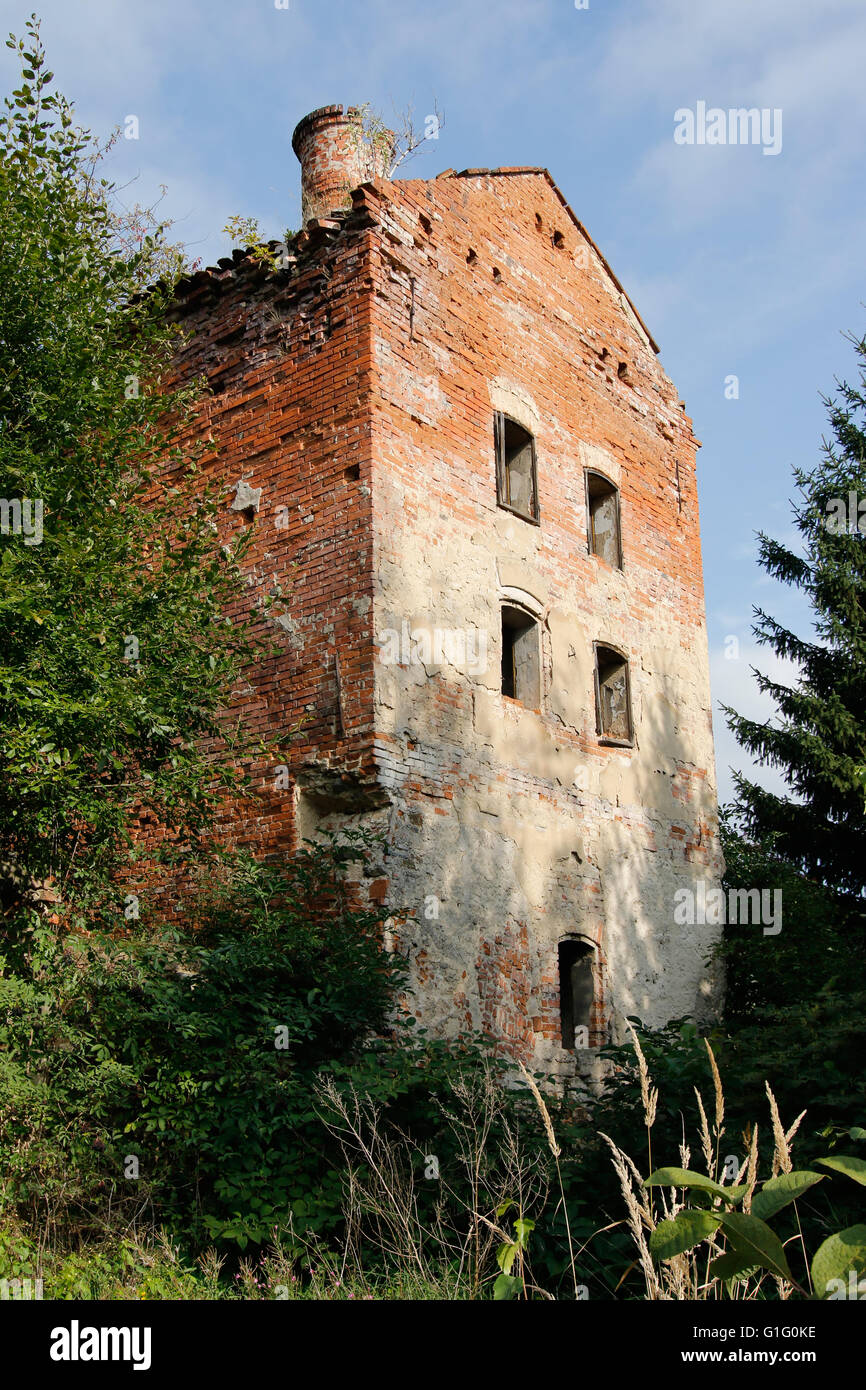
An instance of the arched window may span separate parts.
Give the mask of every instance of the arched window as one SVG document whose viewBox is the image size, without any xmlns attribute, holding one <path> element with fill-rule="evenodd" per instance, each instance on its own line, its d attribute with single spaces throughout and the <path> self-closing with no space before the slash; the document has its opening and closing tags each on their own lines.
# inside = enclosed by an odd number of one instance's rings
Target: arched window
<svg viewBox="0 0 866 1390">
<path fill-rule="evenodd" d="M 502 693 L 533 709 L 541 709 L 541 630 L 538 622 L 527 610 L 504 604 L 501 609 L 502 625 Z"/>
<path fill-rule="evenodd" d="M 497 504 L 531 521 L 537 522 L 539 517 L 535 439 L 530 432 L 502 412 L 496 411 L 494 417 L 494 437 L 496 457 Z"/>
<path fill-rule="evenodd" d="M 615 485 L 601 473 L 586 470 L 586 501 L 588 548 L 590 553 L 598 556 L 612 567 L 622 569 L 622 557 L 619 492 Z"/>
<path fill-rule="evenodd" d="M 596 642 L 595 647 L 595 688 L 597 733 L 606 741 L 628 745 L 633 744 L 633 728 L 628 659 L 615 649 Z"/>
<path fill-rule="evenodd" d="M 589 1046 L 592 1013 L 595 1000 L 595 950 L 588 942 L 576 939 L 567 939 L 559 943 L 558 951 L 562 1047 L 568 1049 Z"/>
</svg>

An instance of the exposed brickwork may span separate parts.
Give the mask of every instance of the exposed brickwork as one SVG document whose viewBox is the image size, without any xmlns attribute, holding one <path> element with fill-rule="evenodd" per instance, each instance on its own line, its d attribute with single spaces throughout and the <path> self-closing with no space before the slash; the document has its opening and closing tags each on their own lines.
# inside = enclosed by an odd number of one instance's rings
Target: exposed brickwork
<svg viewBox="0 0 866 1390">
<path fill-rule="evenodd" d="M 409 917 L 398 933 L 415 964 L 416 1012 L 435 1031 L 490 1028 L 526 1059 L 567 1074 L 574 1056 L 561 1048 L 557 943 L 576 935 L 597 947 L 591 1043 L 620 1034 L 623 1015 L 636 1012 L 653 1022 L 709 1006 L 702 959 L 710 938 L 671 927 L 674 889 L 719 870 L 693 431 L 638 316 L 545 170 L 473 171 L 426 181 L 371 181 L 353 191 L 351 211 L 333 209 L 347 159 L 338 107 L 302 121 L 295 142 L 317 218 L 292 245 L 288 269 L 268 275 L 242 259 L 193 278 L 176 312 L 196 333 L 178 363 L 180 372 L 205 371 L 217 392 L 200 425 L 220 439 L 211 466 L 222 480 L 263 489 L 257 514 L 226 511 L 226 528 L 254 527 L 248 611 L 278 587 L 285 597 L 280 654 L 241 700 L 244 716 L 284 745 L 291 786 L 276 790 L 272 769 L 262 769 L 264 801 L 255 816 L 233 813 L 232 833 L 262 853 L 287 852 L 318 825 L 367 824 L 388 834 L 389 847 L 371 894 Z M 536 438 L 540 523 L 537 527 L 497 506 L 493 430 L 495 409 L 523 424 Z M 500 693 L 500 605 L 524 601 L 542 627 L 542 697 L 535 712 Z M 596 640 L 614 646 L 629 658 L 635 746 L 605 746 L 596 733 L 592 660 Z M 587 553 L 585 469 L 599 469 L 621 489 L 623 570 Z M 416 641 L 437 629 L 484 636 L 486 659 L 471 665 Z M 385 658 L 388 633 L 398 635 L 399 659 Z"/>
</svg>

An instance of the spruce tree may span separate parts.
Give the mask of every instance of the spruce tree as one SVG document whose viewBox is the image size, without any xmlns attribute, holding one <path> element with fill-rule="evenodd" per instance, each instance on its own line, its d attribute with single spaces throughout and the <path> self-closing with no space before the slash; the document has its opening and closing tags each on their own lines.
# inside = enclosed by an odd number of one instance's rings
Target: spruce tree
<svg viewBox="0 0 866 1390">
<path fill-rule="evenodd" d="M 794 470 L 800 496 L 794 507 L 795 523 L 802 537 L 802 554 L 760 532 L 760 565 L 769 575 L 802 592 L 813 611 L 813 635 L 799 636 L 758 608 L 753 631 L 759 644 L 798 664 L 798 674 L 790 686 L 754 670 L 760 689 L 774 699 L 777 715 L 763 724 L 723 707 L 738 741 L 760 764 L 779 768 L 788 787 L 785 794 L 777 795 L 741 774 L 735 774 L 740 823 L 748 839 L 767 848 L 811 880 L 829 887 L 839 902 L 860 916 L 860 898 L 866 886 L 866 811 L 864 807 L 863 770 L 866 759 L 866 339 L 849 336 L 858 357 L 858 383 L 838 382 L 836 395 L 822 398 L 829 414 L 830 438 L 824 441 L 821 460 L 812 471 Z"/>
</svg>

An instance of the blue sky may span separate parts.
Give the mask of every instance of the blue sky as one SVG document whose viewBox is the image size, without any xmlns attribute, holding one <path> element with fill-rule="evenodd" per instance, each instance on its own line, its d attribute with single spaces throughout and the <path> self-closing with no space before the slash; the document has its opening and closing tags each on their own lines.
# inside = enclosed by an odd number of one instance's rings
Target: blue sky
<svg viewBox="0 0 866 1390">
<path fill-rule="evenodd" d="M 299 169 L 289 142 L 295 123 L 310 110 L 332 102 L 371 103 L 387 117 L 411 104 L 420 122 L 437 101 L 445 127 L 403 171 L 407 177 L 431 177 L 446 167 L 547 165 L 647 321 L 701 438 L 699 481 L 713 695 L 748 714 L 770 717 L 749 673 L 753 663 L 775 675 L 780 668 L 771 654 L 756 649 L 749 630 L 754 603 L 803 631 L 810 620 L 801 600 L 765 577 L 756 564 L 756 529 L 791 540 L 792 466 L 810 467 L 818 457 L 827 422 L 820 396 L 855 367 L 844 332 L 865 330 L 863 142 L 866 126 L 866 5 L 857 0 L 595 0 L 578 10 L 573 0 L 516 0 L 463 4 L 445 0 L 290 0 L 286 10 L 271 0 L 43 0 L 37 11 L 57 84 L 76 104 L 79 120 L 101 135 L 136 114 L 140 138 L 120 141 L 110 171 L 130 201 L 149 202 L 167 185 L 163 207 L 192 254 L 209 263 L 230 248 L 219 230 L 233 214 L 255 215 L 270 236 L 300 224 Z M 726 110 L 744 106 L 782 110 L 782 149 L 770 157 L 757 145 L 681 145 L 674 142 L 675 112 L 701 102 Z M 749 765 L 717 717 L 717 762 L 722 798 L 730 792 L 729 766 Z M 21 35 L 33 4 L 2 2 L 5 27 Z M 5 90 L 17 75 L 13 54 L 3 48 L 0 57 Z M 725 399 L 725 380 L 739 378 L 739 399 Z M 726 638 L 739 641 L 739 659 L 725 658 Z M 756 775 L 775 788 L 779 780 L 766 769 Z"/>
</svg>

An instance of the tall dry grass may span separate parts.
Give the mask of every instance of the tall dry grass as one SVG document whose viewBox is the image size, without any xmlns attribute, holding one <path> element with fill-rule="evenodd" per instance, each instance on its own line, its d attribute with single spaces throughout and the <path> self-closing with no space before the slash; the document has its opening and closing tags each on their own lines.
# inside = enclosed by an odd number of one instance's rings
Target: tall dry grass
<svg viewBox="0 0 866 1390">
<path fill-rule="evenodd" d="M 728 1299 L 743 1300 L 766 1298 L 765 1284 L 774 1282 L 779 1299 L 788 1300 L 800 1287 L 761 1268 L 728 1284 L 711 1274 L 710 1266 L 729 1249 L 723 1230 L 704 1238 L 694 1249 L 664 1260 L 653 1260 L 649 1240 L 662 1221 L 671 1221 L 690 1206 L 686 1187 L 647 1187 L 635 1162 L 605 1134 L 601 1136 L 609 1147 L 626 1208 L 628 1226 L 637 1254 L 637 1262 L 644 1276 L 646 1299 L 688 1301 Z M 711 1126 L 700 1090 L 694 1088 L 699 1112 L 699 1137 L 703 1174 L 724 1188 L 727 1165 L 720 1163 L 725 1111 L 723 1085 L 709 1040 L 704 1039 L 712 1075 L 714 1092 L 713 1121 Z M 804 1110 L 785 1132 L 770 1085 L 765 1082 L 770 1111 L 773 1145 L 771 1176 L 793 1171 L 791 1143 L 806 1112 Z M 647 1178 L 653 1173 L 651 1133 L 656 1117 L 658 1096 L 637 1036 L 632 1028 L 632 1039 L 638 1066 L 644 1123 L 647 1134 Z M 729 1186 L 745 1185 L 741 1211 L 749 1215 L 758 1178 L 759 1152 L 759 1129 L 756 1123 L 750 1127 L 749 1151 Z M 691 1152 L 684 1139 L 679 1148 L 680 1168 L 690 1170 Z M 725 1204 L 721 1197 L 713 1197 L 711 1210 L 722 1210 Z"/>
</svg>

